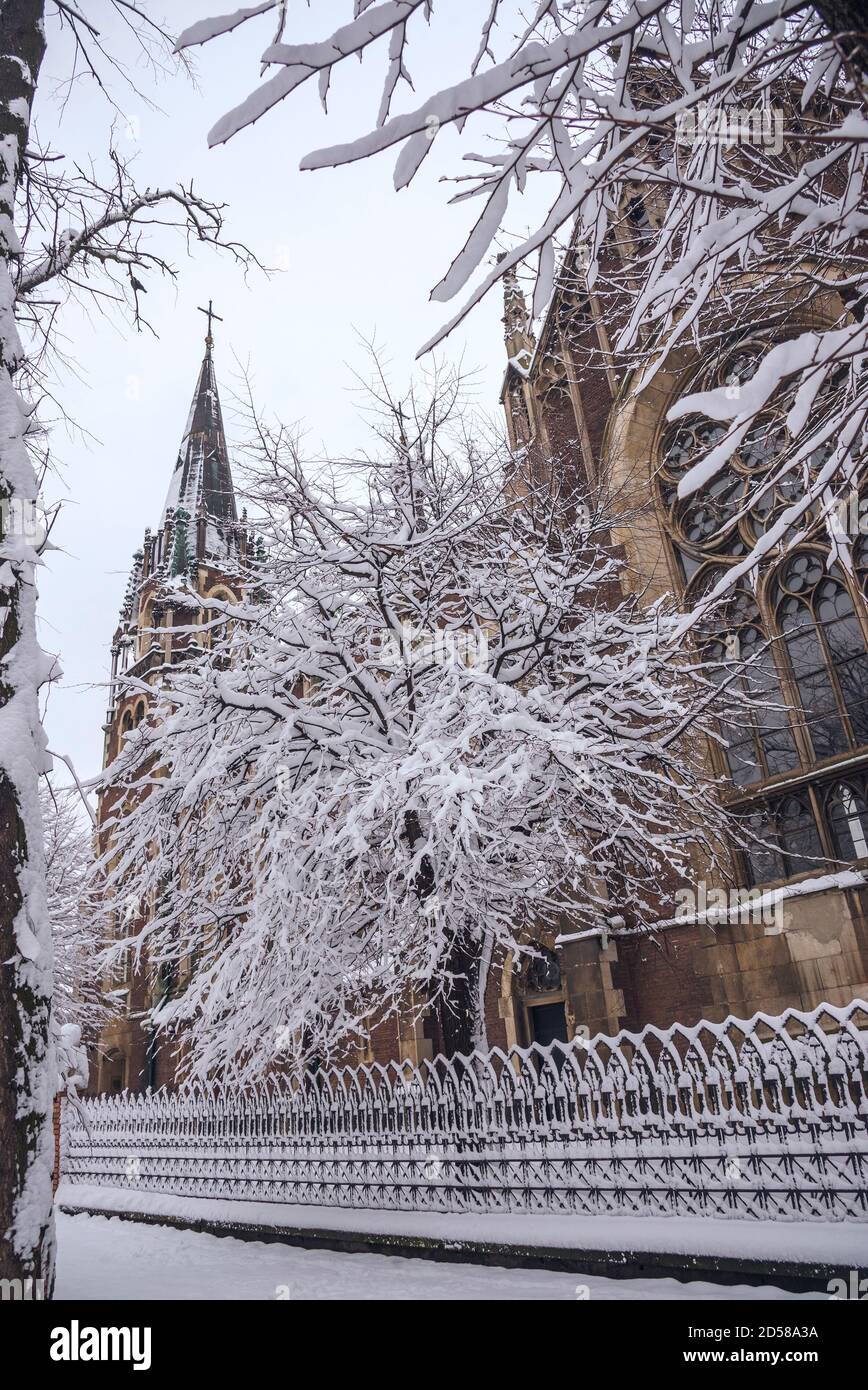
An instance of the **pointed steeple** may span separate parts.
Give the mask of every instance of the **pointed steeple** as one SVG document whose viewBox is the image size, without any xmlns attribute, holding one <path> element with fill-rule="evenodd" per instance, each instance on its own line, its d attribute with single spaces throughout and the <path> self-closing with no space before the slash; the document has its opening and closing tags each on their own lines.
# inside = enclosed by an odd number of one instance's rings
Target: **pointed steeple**
<svg viewBox="0 0 868 1390">
<path fill-rule="evenodd" d="M 512 267 L 504 273 L 502 282 L 504 302 L 504 335 L 509 361 L 521 371 L 525 371 L 530 364 L 535 346 L 535 342 L 531 328 L 531 320 L 523 292 L 519 283 L 516 268 Z M 505 258 L 506 253 L 502 253 L 497 256 L 498 263 Z"/>
<path fill-rule="evenodd" d="M 170 508 L 182 508 L 190 518 L 204 513 L 210 521 L 237 523 L 237 508 L 223 425 L 213 359 L 212 319 L 216 317 L 208 304 L 208 331 L 205 341 L 205 352 L 180 449 L 163 509 L 163 521 Z"/>
</svg>

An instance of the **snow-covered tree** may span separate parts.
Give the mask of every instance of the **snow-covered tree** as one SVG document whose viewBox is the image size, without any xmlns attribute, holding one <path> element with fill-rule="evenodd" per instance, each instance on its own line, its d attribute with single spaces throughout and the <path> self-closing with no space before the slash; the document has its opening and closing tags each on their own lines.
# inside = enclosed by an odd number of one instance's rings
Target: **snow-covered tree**
<svg viewBox="0 0 868 1390">
<path fill-rule="evenodd" d="M 77 1025 L 86 1041 L 93 1042 L 108 1016 L 110 1001 L 101 984 L 100 952 L 106 943 L 107 926 L 104 898 L 97 892 L 93 870 L 95 862 L 95 829 L 82 809 L 79 793 L 44 783 L 40 793 L 45 845 L 47 914 L 54 947 L 54 986 L 52 1011 L 56 1034 L 67 1025 Z"/>
<path fill-rule="evenodd" d="M 715 865 L 727 828 L 705 760 L 722 683 L 673 639 L 678 614 L 629 594 L 601 500 L 579 496 L 559 467 L 514 458 L 464 410 L 459 379 L 442 375 L 429 392 L 395 401 L 381 381 L 378 447 L 357 465 L 304 464 L 290 434 L 259 423 L 251 495 L 268 520 L 269 556 L 247 602 L 208 602 L 217 633 L 210 654 L 165 673 L 145 721 L 132 731 L 107 777 L 107 891 L 151 905 L 129 948 L 153 970 L 171 970 L 176 983 L 150 1020 L 167 1035 L 183 1038 L 182 1062 L 195 1073 L 254 1078 L 283 1062 L 336 1055 L 382 1014 L 433 1002 L 449 1050 L 485 1046 L 482 998 L 490 972 L 508 953 L 528 952 L 539 929 L 594 927 L 618 918 L 637 928 L 654 921 L 699 852 Z"/>
<path fill-rule="evenodd" d="M 461 133 L 463 164 L 453 202 L 479 204 L 482 209 L 431 297 L 445 303 L 476 282 L 461 308 L 425 347 L 432 347 L 502 277 L 531 257 L 537 270 L 534 312 L 543 310 L 559 272 L 558 237 L 564 236 L 598 315 L 605 314 L 615 360 L 638 394 L 680 347 L 712 352 L 744 335 L 761 341 L 765 354 L 750 378 L 681 400 L 678 411 L 708 417 L 707 441 L 678 484 L 681 497 L 718 487 L 735 450 L 759 428 L 775 465 L 756 480 L 745 509 L 778 490 L 789 500 L 750 553 L 720 581 L 729 587 L 773 545 L 794 543 L 819 510 L 828 518 L 832 552 L 847 564 L 846 537 L 834 520 L 865 455 L 868 378 L 862 367 L 868 345 L 866 230 L 868 44 L 859 0 L 533 0 L 480 0 L 478 31 L 464 58 L 435 26 L 452 22 L 451 5 L 429 0 L 385 0 L 347 5 L 346 22 L 318 42 L 291 42 L 301 18 L 280 0 L 268 1 L 193 24 L 179 41 L 188 48 L 261 18 L 268 27 L 260 84 L 212 127 L 210 143 L 226 141 L 306 85 L 316 83 L 324 108 L 334 83 L 357 80 L 359 60 L 384 63 L 380 106 L 366 118 L 362 100 L 355 104 L 359 126 L 345 142 L 308 153 L 301 168 L 322 170 L 395 149 L 395 188 L 407 187 L 448 128 Z M 508 250 L 495 262 L 489 254 L 499 233 Z M 505 237 L 505 229 L 527 224 L 527 235 Z M 781 407 L 772 429 L 768 406 Z"/>
<path fill-rule="evenodd" d="M 187 239 L 225 246 L 221 209 L 186 188 L 137 190 L 128 167 L 111 151 L 109 176 L 70 166 L 54 151 L 38 147 L 32 117 L 47 47 L 69 36 L 72 59 L 71 87 L 106 93 L 112 75 L 125 81 L 98 26 L 98 9 L 55 0 L 4 0 L 0 7 L 0 1039 L 0 1278 L 42 1278 L 51 1291 L 53 1254 L 51 1174 L 54 1148 L 50 1120 L 56 1077 L 50 1035 L 51 937 L 45 899 L 45 859 L 37 780 L 50 765 L 39 717 L 38 690 L 57 667 L 36 641 L 36 576 L 48 529 L 39 516 L 39 469 L 45 462 L 45 437 L 33 402 L 44 390 L 43 368 L 51 359 L 60 312 L 68 299 L 85 296 L 95 309 L 126 303 L 137 325 L 143 269 L 174 273 L 162 253 L 147 246 L 149 225 L 180 229 Z M 142 59 L 166 50 L 167 37 L 134 0 L 104 0 L 103 15 L 115 13 Z M 243 260 L 245 250 L 229 246 Z"/>
</svg>

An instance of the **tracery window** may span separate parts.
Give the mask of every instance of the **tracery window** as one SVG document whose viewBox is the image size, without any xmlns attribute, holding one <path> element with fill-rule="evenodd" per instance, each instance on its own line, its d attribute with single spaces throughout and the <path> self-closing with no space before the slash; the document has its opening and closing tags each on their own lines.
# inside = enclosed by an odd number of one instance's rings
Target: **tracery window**
<svg viewBox="0 0 868 1390">
<path fill-rule="evenodd" d="M 825 863 L 824 848 L 817 824 L 810 792 L 805 790 L 788 794 L 765 805 L 749 819 L 750 829 L 758 838 L 747 853 L 751 876 L 754 882 L 761 883 L 779 878 L 797 875 L 805 871 L 822 867 Z"/>
<path fill-rule="evenodd" d="M 847 780 L 831 784 L 826 791 L 826 817 L 831 830 L 834 852 L 841 861 L 868 858 L 868 805 L 866 801 L 865 778 L 848 778 Z"/>
<path fill-rule="evenodd" d="M 733 591 L 723 616 L 725 632 L 703 644 L 704 655 L 714 664 L 713 675 L 722 682 L 731 681 L 751 702 L 751 708 L 735 712 L 732 721 L 723 725 L 720 730 L 728 745 L 724 753 L 728 771 L 736 786 L 746 786 L 798 767 L 799 759 L 783 695 L 779 683 L 772 649 L 763 630 L 761 616 L 753 595 L 742 585 Z M 713 583 L 722 571 L 716 569 L 705 575 L 707 584 Z M 733 681 L 734 667 L 743 668 Z"/>
<path fill-rule="evenodd" d="M 868 657 L 862 632 L 850 595 L 838 570 L 827 571 L 822 555 L 808 551 L 796 554 L 776 576 L 772 592 L 777 625 L 785 638 L 786 650 L 815 759 L 819 761 L 868 743 Z"/>
<path fill-rule="evenodd" d="M 795 875 L 814 869 L 833 871 L 853 861 L 868 859 L 868 780 L 865 773 L 855 773 L 843 778 L 831 777 L 811 784 L 797 791 L 770 798 L 761 811 L 750 818 L 751 828 L 764 843 L 754 845 L 749 854 L 751 877 L 758 883 Z"/>
<path fill-rule="evenodd" d="M 826 760 L 848 758 L 863 749 L 868 759 L 868 619 L 861 596 L 868 591 L 868 525 L 862 528 L 860 499 L 855 494 L 844 527 L 851 544 L 854 575 L 830 563 L 829 543 L 816 506 L 798 524 L 806 539 L 793 554 L 773 546 L 761 572 L 735 586 L 722 613 L 718 610 L 704 650 L 717 665 L 718 678 L 731 680 L 733 665 L 750 662 L 736 683 L 754 696 L 754 707 L 720 730 L 727 745 L 720 758 L 734 785 L 734 804 L 742 813 L 750 809 L 754 828 L 766 843 L 748 854 L 750 876 L 758 883 L 868 856 L 868 792 L 860 775 L 836 780 Z M 678 497 L 678 485 L 695 462 L 724 440 L 728 426 L 688 414 L 665 427 L 660 440 L 656 478 L 657 492 L 688 603 L 713 586 L 746 553 L 800 494 L 804 482 L 790 472 L 776 479 L 783 451 L 792 443 L 785 424 L 789 400 L 786 391 L 760 416 L 719 473 L 693 495 Z M 737 389 L 752 374 L 763 349 L 750 345 L 692 381 L 690 391 L 723 385 Z M 817 450 L 804 466 L 809 477 L 827 460 L 829 446 Z M 788 784 L 775 794 L 775 778 Z"/>
</svg>

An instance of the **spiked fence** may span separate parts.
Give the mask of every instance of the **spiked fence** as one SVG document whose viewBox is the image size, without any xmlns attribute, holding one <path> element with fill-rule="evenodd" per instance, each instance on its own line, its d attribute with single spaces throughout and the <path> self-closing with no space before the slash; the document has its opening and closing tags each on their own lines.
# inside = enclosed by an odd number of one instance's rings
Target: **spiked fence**
<svg viewBox="0 0 868 1390">
<path fill-rule="evenodd" d="M 63 1169 L 67 1180 L 195 1197 L 405 1210 L 673 1214 L 868 1221 L 868 1003 L 856 1001 L 844 1009 L 825 1004 L 812 1012 L 656 1029 L 466 1057 L 322 1071 L 297 1081 L 280 1077 L 253 1091 L 202 1084 L 141 1095 L 125 1093 L 85 1099 L 80 1111 L 65 1105 Z"/>
</svg>

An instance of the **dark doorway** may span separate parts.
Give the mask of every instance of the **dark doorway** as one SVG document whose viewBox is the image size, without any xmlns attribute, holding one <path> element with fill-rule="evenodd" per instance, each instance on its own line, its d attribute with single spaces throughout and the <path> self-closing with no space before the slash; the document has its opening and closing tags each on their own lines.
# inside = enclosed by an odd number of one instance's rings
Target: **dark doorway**
<svg viewBox="0 0 868 1390">
<path fill-rule="evenodd" d="M 529 1007 L 532 1041 L 544 1046 L 556 1040 L 564 1042 L 568 1041 L 564 1002 L 559 1001 Z"/>
</svg>

